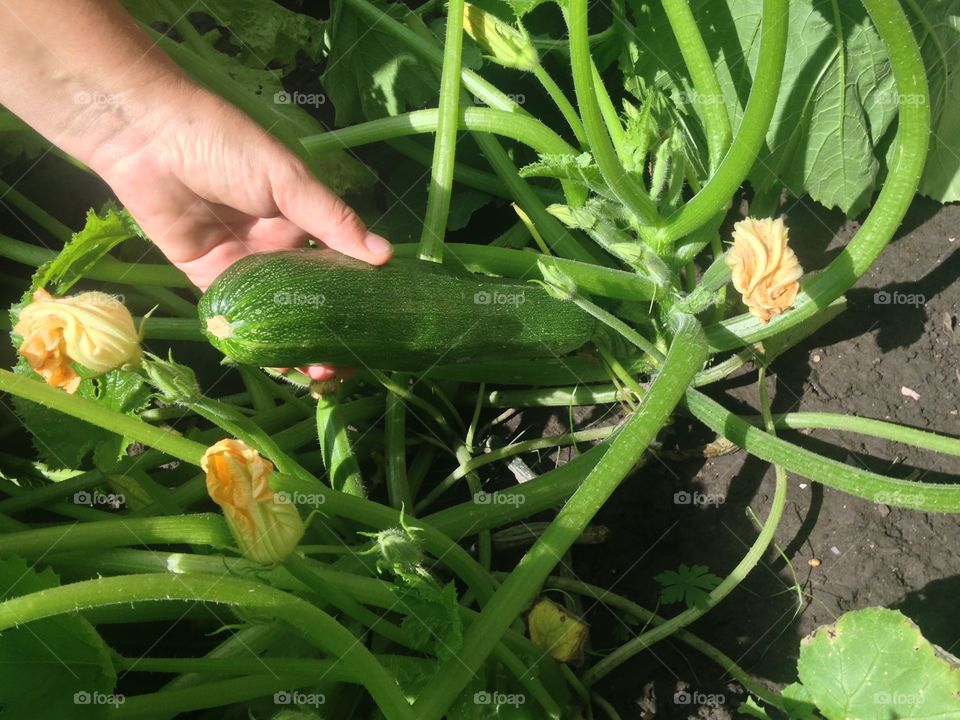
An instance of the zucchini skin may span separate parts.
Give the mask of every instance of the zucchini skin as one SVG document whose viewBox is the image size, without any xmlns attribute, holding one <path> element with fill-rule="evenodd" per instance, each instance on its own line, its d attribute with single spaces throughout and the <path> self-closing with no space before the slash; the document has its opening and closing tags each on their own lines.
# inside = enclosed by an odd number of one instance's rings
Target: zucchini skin
<svg viewBox="0 0 960 720">
<path fill-rule="evenodd" d="M 525 357 L 555 357 L 579 348 L 592 338 L 597 322 L 571 302 L 556 299 L 537 285 L 476 275 L 459 275 L 436 263 L 397 257 L 381 267 L 372 266 L 328 249 L 305 249 L 255 254 L 240 259 L 220 275 L 205 292 L 198 305 L 201 327 L 212 344 L 235 362 L 259 366 L 292 367 L 319 363 L 386 370 L 425 370 L 437 364 Z"/>
</svg>

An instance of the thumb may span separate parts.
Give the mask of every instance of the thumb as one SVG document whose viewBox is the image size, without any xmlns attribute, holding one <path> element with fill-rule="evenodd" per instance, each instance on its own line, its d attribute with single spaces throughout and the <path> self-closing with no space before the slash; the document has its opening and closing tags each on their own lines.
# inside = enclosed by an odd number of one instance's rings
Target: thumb
<svg viewBox="0 0 960 720">
<path fill-rule="evenodd" d="M 359 216 L 339 197 L 316 179 L 302 163 L 297 162 L 287 165 L 275 173 L 271 173 L 271 184 L 275 203 L 281 214 L 297 226 L 332 249 L 354 258 L 377 265 L 387 262 L 392 255 L 392 246 L 385 238 L 368 231 Z"/>
</svg>

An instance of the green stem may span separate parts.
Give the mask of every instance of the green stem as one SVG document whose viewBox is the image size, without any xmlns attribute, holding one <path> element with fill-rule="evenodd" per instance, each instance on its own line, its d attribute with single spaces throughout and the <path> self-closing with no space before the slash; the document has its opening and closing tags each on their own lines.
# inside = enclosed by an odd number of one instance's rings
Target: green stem
<svg viewBox="0 0 960 720">
<path fill-rule="evenodd" d="M 368 0 L 343 0 L 345 4 L 366 18 L 373 26 L 391 35 L 437 67 L 441 67 L 444 59 L 443 51 L 433 42 L 420 36 L 414 31 L 385 12 Z M 476 73 L 468 69 L 461 69 L 461 81 L 464 87 L 471 95 L 479 98 L 488 106 L 514 113 L 528 115 L 517 103 Z"/>
<path fill-rule="evenodd" d="M 134 286 L 157 285 L 172 287 L 193 287 L 181 271 L 169 265 L 142 263 L 133 264 L 120 261 L 109 255 L 100 259 L 83 273 L 84 278 Z M 59 252 L 20 241 L 0 233 L 0 257 L 31 266 L 38 267 L 56 258 Z"/>
<path fill-rule="evenodd" d="M 152 426 L 135 417 L 113 411 L 96 401 L 70 394 L 51 387 L 42 382 L 23 377 L 6 370 L 0 369 L 0 390 L 64 413 L 124 436 L 132 438 L 179 459 L 198 465 L 206 447 L 173 432 Z"/>
<path fill-rule="evenodd" d="M 406 424 L 406 408 L 402 399 L 394 393 L 388 391 L 386 399 L 386 408 L 384 416 L 386 465 L 385 471 L 388 499 L 391 506 L 397 509 L 402 508 L 413 509 L 413 498 L 407 477 L 406 438 L 405 434 Z"/>
<path fill-rule="evenodd" d="M 583 677 L 584 682 L 590 686 L 628 659 L 645 649 L 677 632 L 702 616 L 729 595 L 757 565 L 767 550 L 779 525 L 786 502 L 787 492 L 786 474 L 778 471 L 775 490 L 770 512 L 762 529 L 748 552 L 729 575 L 711 592 L 703 605 L 690 608 L 634 638 L 618 648 L 593 666 Z"/>
<path fill-rule="evenodd" d="M 642 302 L 651 300 L 662 294 L 663 290 L 650 278 L 638 274 L 564 258 L 550 256 L 525 250 L 463 243 L 448 243 L 445 248 L 470 271 L 528 280 L 544 280 L 542 268 L 555 269 L 573 280 L 579 290 L 604 297 Z M 399 257 L 413 257 L 413 245 L 401 244 L 396 247 L 395 254 Z"/>
<path fill-rule="evenodd" d="M 900 103 L 896 138 L 889 172 L 872 209 L 858 232 L 827 268 L 805 285 L 791 311 L 775 318 L 765 325 L 749 314 L 729 319 L 705 329 L 713 350 L 731 349 L 762 340 L 794 326 L 817 313 L 846 291 L 872 264 L 894 235 L 915 195 L 924 166 L 929 143 L 930 123 L 929 89 L 924 64 L 909 23 L 900 4 L 891 0 L 863 0 L 887 50 L 899 96 L 915 98 L 916 102 Z"/>
<path fill-rule="evenodd" d="M 623 168 L 606 128 L 594 87 L 593 66 L 590 54 L 587 20 L 588 0 L 571 0 L 567 16 L 569 32 L 571 63 L 576 94 L 590 148 L 607 185 L 617 197 L 637 218 L 642 225 L 657 226 L 661 222 L 656 206 L 649 196 L 640 179 Z"/>
<path fill-rule="evenodd" d="M 30 219 L 62 243 L 69 241 L 72 235 L 72 230 L 4 181 L 0 179 L 0 197 L 14 206 Z"/>
<path fill-rule="evenodd" d="M 717 77 L 716 71 L 689 3 L 684 0 L 663 0 L 664 9 L 679 46 L 699 99 L 696 104 L 702 115 L 706 132 L 711 171 L 716 169 L 730 144 L 732 133 L 728 114 Z"/>
<path fill-rule="evenodd" d="M 825 429 L 846 432 L 852 432 L 885 439 L 941 453 L 960 456 L 960 439 L 950 437 L 889 422 L 843 414 L 827 413 L 808 413 L 798 412 L 773 415 L 774 424 L 777 429 Z M 750 422 L 754 418 L 743 418 Z"/>
<path fill-rule="evenodd" d="M 461 162 L 456 162 L 454 172 L 454 178 L 455 182 L 480 190 L 490 195 L 513 201 L 513 196 L 496 175 L 476 168 Z M 391 147 L 403 155 L 428 167 L 432 166 L 432 152 L 421 144 L 407 138 L 398 138 L 387 142 Z M 536 186 L 533 191 L 545 202 L 550 203 L 563 202 L 563 195 L 560 191 L 546 187 Z"/>
<path fill-rule="evenodd" d="M 346 426 L 341 416 L 338 392 L 320 396 L 317 401 L 316 414 L 316 432 L 319 439 L 324 465 L 327 470 L 331 487 L 339 491 L 359 497 L 367 497 L 358 461 L 350 442 Z"/>
<path fill-rule="evenodd" d="M 318 676 L 329 682 L 361 682 L 345 668 L 337 667 L 336 663 L 314 661 L 318 666 L 327 665 L 329 670 L 310 676 L 301 673 L 265 674 L 264 661 L 253 661 L 259 663 L 259 675 L 256 670 L 241 677 L 209 681 L 185 687 L 141 695 L 125 697 L 125 702 L 108 716 L 117 720 L 166 720 L 187 713 L 253 701 L 259 698 L 268 698 L 278 692 L 292 693 L 302 688 L 311 688 L 316 686 Z M 311 691 L 303 693 L 308 700 Z M 225 710 L 216 715 L 223 716 Z"/>
<path fill-rule="evenodd" d="M 562 435 L 545 437 L 519 442 L 493 450 L 477 457 L 473 457 L 462 463 L 452 472 L 437 484 L 415 507 L 418 514 L 434 502 L 457 482 L 471 472 L 488 464 L 521 454 L 538 450 L 605 439 L 616 431 L 616 426 L 605 426 L 605 427 L 582 430 Z"/>
<path fill-rule="evenodd" d="M 960 485 L 944 485 L 894 479 L 829 459 L 764 432 L 729 412 L 718 403 L 695 390 L 690 390 L 684 403 L 696 418 L 713 430 L 762 460 L 781 465 L 789 471 L 849 494 L 876 502 L 929 512 L 960 513 Z"/>
<path fill-rule="evenodd" d="M 200 342 L 208 342 L 201 330 L 198 319 L 155 317 L 146 318 L 134 318 L 135 326 L 140 327 L 143 323 L 145 339 L 168 340 L 180 340 Z"/>
<path fill-rule="evenodd" d="M 360 146 L 376 142 L 418 134 L 437 132 L 441 116 L 440 109 L 433 108 L 410 112 L 362 123 L 325 133 L 303 137 L 301 141 L 306 150 L 312 154 Z M 531 117 L 485 107 L 458 108 L 457 128 L 461 130 L 496 134 L 519 141 L 542 153 L 565 154 L 576 154 L 575 150 L 553 131 Z"/>
<path fill-rule="evenodd" d="M 583 125 L 573 106 L 563 91 L 549 73 L 538 63 L 534 68 L 533 73 L 558 108 L 573 132 L 578 143 L 582 147 L 587 146 L 587 139 Z"/>
<path fill-rule="evenodd" d="M 458 120 L 460 113 L 460 90 L 464 0 L 449 0 L 440 87 L 439 108 L 430 184 L 418 254 L 421 259 L 437 262 L 442 262 L 443 246 L 449 213 L 456 154 Z"/>
<path fill-rule="evenodd" d="M 456 658 L 442 662 L 434 679 L 429 682 L 413 706 L 417 716 L 424 720 L 436 720 L 442 717 L 456 697 L 489 655 L 497 641 L 530 602 L 554 566 L 583 532 L 595 514 L 629 472 L 670 416 L 692 378 L 706 358 L 706 347 L 699 326 L 691 316 L 683 316 L 663 368 L 640 406 L 612 441 L 611 451 L 602 457 L 542 536 L 487 603 L 480 616 L 466 631 L 462 647 Z"/>
<path fill-rule="evenodd" d="M 78 523 L 7 533 L 3 535 L 2 551 L 3 555 L 16 555 L 27 558 L 41 557 L 48 552 L 68 552 L 72 550 L 102 549 L 131 545 L 170 544 L 194 544 L 222 548 L 232 547 L 234 543 L 222 517 L 214 514 L 199 514 L 164 517 L 126 518 Z"/>
<path fill-rule="evenodd" d="M 351 633 L 327 614 L 304 600 L 262 584 L 219 575 L 196 575 L 143 574 L 90 580 L 52 588 L 10 599 L 0 604 L 0 629 L 15 627 L 31 621 L 84 609 L 120 604 L 164 600 L 183 600 L 227 604 L 241 609 L 266 611 L 289 623 L 319 649 L 337 659 L 352 676 L 360 678 L 386 717 L 401 720 L 413 720 L 414 714 L 393 678 L 363 644 Z"/>
<path fill-rule="evenodd" d="M 735 191 L 742 183 L 753 166 L 765 140 L 778 98 L 786 50 L 789 7 L 787 0 L 763 0 L 762 31 L 755 77 L 741 123 L 730 147 L 714 174 L 694 197 L 668 218 L 660 234 L 663 242 L 671 243 L 688 235 L 706 223 L 728 205 Z"/>
</svg>

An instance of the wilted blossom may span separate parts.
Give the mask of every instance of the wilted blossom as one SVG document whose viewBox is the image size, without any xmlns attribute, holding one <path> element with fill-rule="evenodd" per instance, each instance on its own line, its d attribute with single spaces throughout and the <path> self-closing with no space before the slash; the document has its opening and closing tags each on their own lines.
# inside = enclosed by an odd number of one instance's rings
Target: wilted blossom
<svg viewBox="0 0 960 720">
<path fill-rule="evenodd" d="M 731 268 L 734 287 L 739 291 L 750 312 L 764 323 L 792 306 L 799 291 L 799 280 L 803 272 L 795 254 L 788 246 L 788 231 L 781 218 L 747 219 L 734 224 L 734 242 L 726 257 L 727 265 Z"/>
<path fill-rule="evenodd" d="M 260 456 L 258 452 L 239 440 L 224 439 L 209 447 L 201 459 L 201 466 L 206 474 L 206 483 L 209 496 L 222 508 L 227 524 L 244 557 L 265 564 L 281 562 L 294 550 L 305 532 L 305 527 L 296 506 L 281 495 L 277 495 L 269 486 L 269 479 L 274 469 L 272 464 Z"/>
<path fill-rule="evenodd" d="M 86 376 L 96 376 L 126 365 L 139 363 L 142 356 L 138 335 L 131 314 L 119 299 L 103 292 L 87 292 L 72 296 L 55 297 L 45 290 L 39 289 L 33 293 L 32 302 L 21 309 L 18 321 L 12 330 L 22 338 L 18 351 L 47 383 L 71 393 L 76 392 L 82 377 L 75 368 L 74 362 L 87 371 Z"/>
</svg>

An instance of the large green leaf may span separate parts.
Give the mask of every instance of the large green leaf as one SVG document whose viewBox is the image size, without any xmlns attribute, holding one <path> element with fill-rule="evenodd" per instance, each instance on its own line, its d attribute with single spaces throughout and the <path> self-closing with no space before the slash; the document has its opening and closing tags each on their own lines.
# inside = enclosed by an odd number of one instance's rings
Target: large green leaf
<svg viewBox="0 0 960 720">
<path fill-rule="evenodd" d="M 403 43 L 356 13 L 342 1 L 335 5 L 336 13 L 331 34 L 332 41 L 323 83 L 336 109 L 336 123 L 341 126 L 394 115 L 422 106 L 437 94 L 438 80 L 435 72 Z M 421 33 L 430 33 L 417 16 L 397 4 L 380 8 L 403 23 L 418 25 Z"/>
<path fill-rule="evenodd" d="M 83 720 L 106 717 L 124 698 L 112 694 L 116 678 L 108 648 L 94 627 L 79 614 L 70 614 L 36 621 L 0 632 L 0 663 L 4 669 L 0 676 L 0 720 L 60 720 L 65 717 Z M 50 569 L 39 573 L 18 556 L 0 560 L 0 601 L 59 586 L 59 579 Z"/>
<path fill-rule="evenodd" d="M 749 178 L 759 191 L 781 182 L 796 195 L 808 193 L 814 200 L 852 215 L 866 208 L 879 181 L 882 168 L 873 148 L 880 145 L 896 113 L 898 99 L 882 42 L 860 4 L 823 0 L 795 0 L 790 3 L 790 33 L 779 99 L 767 138 L 768 149 L 760 156 Z M 762 0 L 696 0 L 692 5 L 717 72 L 724 101 L 735 133 L 746 105 L 758 61 Z M 642 3 L 632 2 L 637 31 L 624 65 L 628 83 L 669 89 L 674 102 L 694 108 L 722 99 L 700 97 L 691 86 L 672 32 L 658 3 Z"/>
<path fill-rule="evenodd" d="M 798 664 L 798 672 L 805 694 L 828 720 L 841 720 L 911 718 L 960 718 L 960 669 L 955 658 L 948 656 L 925 639 L 915 625 L 899 612 L 881 608 L 870 608 L 845 614 L 833 625 L 821 627 L 803 641 Z M 793 697 L 799 696 L 795 689 Z"/>
<path fill-rule="evenodd" d="M 915 33 L 921 48 L 928 76 L 931 100 L 931 140 L 927 162 L 919 191 L 940 202 L 954 202 L 960 200 L 960 100 L 960 0 L 917 0 L 919 2 L 906 4 L 908 9 L 921 9 L 922 15 L 911 14 Z M 915 98 L 901 97 L 900 102 L 912 102 Z"/>
</svg>

